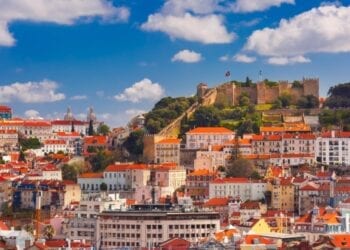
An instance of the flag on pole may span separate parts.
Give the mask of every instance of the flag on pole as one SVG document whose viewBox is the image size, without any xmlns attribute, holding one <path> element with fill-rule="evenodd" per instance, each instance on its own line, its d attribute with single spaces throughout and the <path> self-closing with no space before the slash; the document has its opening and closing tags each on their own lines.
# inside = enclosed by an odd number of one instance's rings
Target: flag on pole
<svg viewBox="0 0 350 250">
<path fill-rule="evenodd" d="M 227 71 L 225 74 L 226 77 L 229 77 L 230 75 L 230 71 Z"/>
</svg>

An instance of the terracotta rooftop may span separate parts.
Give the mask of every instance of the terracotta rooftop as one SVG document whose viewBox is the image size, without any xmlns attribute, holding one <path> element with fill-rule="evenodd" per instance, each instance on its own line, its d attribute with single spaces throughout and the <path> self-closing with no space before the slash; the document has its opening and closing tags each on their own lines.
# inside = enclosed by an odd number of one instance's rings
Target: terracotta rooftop
<svg viewBox="0 0 350 250">
<path fill-rule="evenodd" d="M 223 127 L 197 127 L 187 132 L 186 134 L 206 134 L 210 133 L 225 134 L 231 134 L 235 133 L 233 131 Z"/>
<path fill-rule="evenodd" d="M 88 173 L 84 173 L 79 176 L 79 178 L 103 178 L 103 173 L 96 173 L 90 172 Z"/>
<path fill-rule="evenodd" d="M 181 140 L 180 139 L 172 138 L 167 138 L 169 139 L 164 139 L 156 143 L 157 144 L 180 144 Z"/>
<path fill-rule="evenodd" d="M 115 172 L 131 170 L 135 170 L 148 169 L 148 166 L 145 164 L 112 164 L 114 165 L 109 165 L 105 170 L 105 172 Z"/>
<path fill-rule="evenodd" d="M 227 206 L 229 202 L 229 199 L 227 198 L 211 198 L 213 199 L 209 199 L 205 204 L 204 202 L 204 206 L 210 207 L 221 206 Z"/>
</svg>

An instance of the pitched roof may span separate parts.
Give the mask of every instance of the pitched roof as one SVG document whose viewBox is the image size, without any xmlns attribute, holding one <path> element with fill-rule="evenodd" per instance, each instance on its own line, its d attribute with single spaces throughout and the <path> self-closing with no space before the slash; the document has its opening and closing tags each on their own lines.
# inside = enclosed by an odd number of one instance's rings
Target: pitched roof
<svg viewBox="0 0 350 250">
<path fill-rule="evenodd" d="M 348 233 L 346 234 L 335 234 L 329 235 L 331 242 L 334 246 L 335 247 L 343 249 L 345 248 L 348 249 L 350 248 L 350 234 Z"/>
<path fill-rule="evenodd" d="M 166 138 L 168 139 L 164 139 L 156 143 L 157 144 L 178 144 L 182 141 L 180 139 L 172 138 Z"/>
<path fill-rule="evenodd" d="M 95 178 L 103 178 L 103 173 L 99 173 L 87 172 L 89 173 L 84 173 L 79 176 L 79 178 L 88 178 L 86 179 Z"/>
<path fill-rule="evenodd" d="M 207 201 L 207 202 L 203 205 L 208 207 L 212 206 L 214 207 L 217 206 L 227 206 L 229 202 L 229 199 L 225 197 L 226 198 L 213 198 Z"/>
<path fill-rule="evenodd" d="M 224 127 L 197 127 L 187 132 L 186 134 L 206 134 L 210 133 L 223 134 L 231 134 L 235 133 L 233 131 L 228 129 Z"/>
<path fill-rule="evenodd" d="M 189 176 L 212 176 L 217 174 L 213 172 L 208 170 L 209 169 L 195 169 L 194 171 L 186 175 Z"/>
<path fill-rule="evenodd" d="M 107 142 L 107 137 L 105 136 L 88 136 L 84 137 L 84 143 L 87 144 L 106 144 Z"/>
<path fill-rule="evenodd" d="M 148 166 L 145 164 L 113 164 L 106 167 L 105 172 L 117 172 L 122 171 L 133 170 L 140 169 L 138 170 L 144 169 L 148 169 Z"/>
</svg>

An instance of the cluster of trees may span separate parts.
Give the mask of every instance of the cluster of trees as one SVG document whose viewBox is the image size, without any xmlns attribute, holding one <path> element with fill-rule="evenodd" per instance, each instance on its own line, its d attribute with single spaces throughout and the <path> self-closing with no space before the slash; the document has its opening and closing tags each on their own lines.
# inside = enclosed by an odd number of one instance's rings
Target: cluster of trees
<svg viewBox="0 0 350 250">
<path fill-rule="evenodd" d="M 165 97 L 155 104 L 154 108 L 150 112 L 146 114 L 145 119 L 145 127 L 149 133 L 155 134 L 159 132 L 171 122 L 178 117 L 193 104 L 195 103 L 197 97 L 188 97 L 190 98 L 182 97 L 175 98 L 169 97 Z"/>
<path fill-rule="evenodd" d="M 319 115 L 319 119 L 321 127 L 327 128 L 329 129 L 335 126 L 338 127 L 342 128 L 346 131 L 350 131 L 350 109 L 336 109 L 338 110 L 323 109 Z"/>
<path fill-rule="evenodd" d="M 200 126 L 222 126 L 232 130 L 237 130 L 237 134 L 241 135 L 244 133 L 258 133 L 261 122 L 261 116 L 255 112 L 255 106 L 251 104 L 247 94 L 243 93 L 239 98 L 239 102 L 240 106 L 232 107 L 227 106 L 223 107 L 215 105 L 209 106 L 202 106 L 197 109 L 194 113 L 190 119 L 185 118 L 182 123 L 181 131 L 182 135 L 187 131 L 192 128 Z"/>
<path fill-rule="evenodd" d="M 28 138 L 20 137 L 19 139 L 19 143 L 21 147 L 22 150 L 25 151 L 28 149 L 37 149 L 41 147 L 41 144 L 38 138 Z"/>
<path fill-rule="evenodd" d="M 349 108 L 350 106 L 350 81 L 349 83 L 345 83 L 336 85 L 330 88 L 328 92 L 328 96 L 329 96 L 326 100 L 324 105 L 327 107 L 332 108 Z"/>
</svg>

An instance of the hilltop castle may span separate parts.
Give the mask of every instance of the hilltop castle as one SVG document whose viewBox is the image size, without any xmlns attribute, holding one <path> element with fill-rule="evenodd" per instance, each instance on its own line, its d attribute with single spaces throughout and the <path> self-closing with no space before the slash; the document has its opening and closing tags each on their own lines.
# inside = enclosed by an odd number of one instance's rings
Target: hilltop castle
<svg viewBox="0 0 350 250">
<path fill-rule="evenodd" d="M 266 80 L 255 84 L 248 84 L 233 82 L 225 83 L 212 89 L 207 87 L 209 86 L 204 83 L 197 84 L 197 96 L 208 104 L 212 104 L 222 102 L 224 102 L 229 105 L 238 105 L 240 95 L 244 93 L 248 95 L 252 103 L 257 104 L 261 104 L 274 103 L 278 97 L 285 93 L 290 95 L 294 105 L 302 96 L 312 95 L 319 98 L 319 79 L 311 78 L 304 78 L 300 81 L 288 82 L 289 81 L 270 82 Z"/>
</svg>

